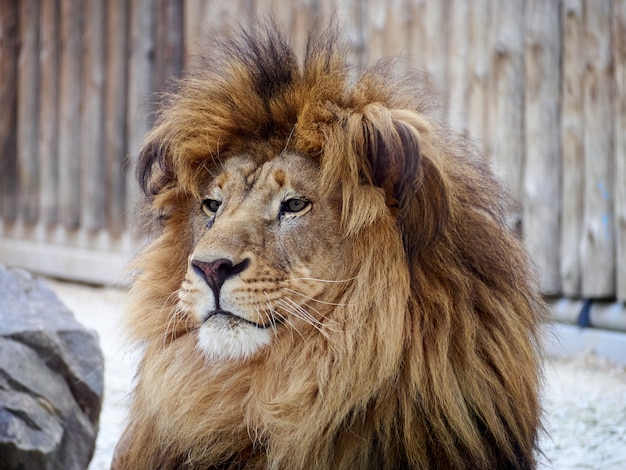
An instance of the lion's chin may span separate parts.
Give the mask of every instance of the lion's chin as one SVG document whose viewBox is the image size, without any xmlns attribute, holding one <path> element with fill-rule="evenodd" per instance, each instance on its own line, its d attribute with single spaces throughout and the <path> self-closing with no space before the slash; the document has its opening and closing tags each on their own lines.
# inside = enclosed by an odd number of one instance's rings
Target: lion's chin
<svg viewBox="0 0 626 470">
<path fill-rule="evenodd" d="M 272 329 L 259 328 L 245 322 L 236 322 L 231 319 L 219 316 L 206 321 L 197 331 L 197 340 L 198 346 L 205 358 L 210 361 L 225 360 L 243 360 L 251 357 L 264 347 L 270 344 L 272 339 Z"/>
</svg>

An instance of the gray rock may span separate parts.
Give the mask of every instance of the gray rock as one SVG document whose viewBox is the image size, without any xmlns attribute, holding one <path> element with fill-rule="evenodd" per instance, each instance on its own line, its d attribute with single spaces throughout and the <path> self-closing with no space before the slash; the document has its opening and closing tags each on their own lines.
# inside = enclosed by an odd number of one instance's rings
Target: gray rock
<svg viewBox="0 0 626 470">
<path fill-rule="evenodd" d="M 61 469 L 65 470 L 86 469 L 94 451 L 103 394 L 103 357 L 96 334 L 88 330 L 76 321 L 71 313 L 44 282 L 23 271 L 6 268 L 0 265 L 0 469 Z"/>
</svg>

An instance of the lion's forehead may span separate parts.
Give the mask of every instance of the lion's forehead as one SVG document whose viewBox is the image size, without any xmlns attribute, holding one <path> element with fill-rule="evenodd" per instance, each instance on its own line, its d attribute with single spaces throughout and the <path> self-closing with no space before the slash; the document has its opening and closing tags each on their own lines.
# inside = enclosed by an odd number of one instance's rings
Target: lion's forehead
<svg viewBox="0 0 626 470">
<path fill-rule="evenodd" d="M 222 191 L 237 192 L 248 195 L 257 190 L 274 194 L 286 189 L 305 192 L 314 190 L 318 180 L 318 168 L 310 159 L 296 154 L 286 153 L 280 155 L 273 159 L 262 162 L 259 162 L 251 156 L 242 155 L 229 158 L 223 164 L 219 173 L 209 182 L 207 191 L 216 188 Z"/>
</svg>

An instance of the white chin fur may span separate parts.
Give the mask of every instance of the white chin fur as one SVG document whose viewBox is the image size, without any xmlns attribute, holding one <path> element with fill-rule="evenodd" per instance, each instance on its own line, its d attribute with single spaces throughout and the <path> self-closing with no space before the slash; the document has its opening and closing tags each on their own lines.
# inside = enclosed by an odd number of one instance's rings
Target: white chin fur
<svg viewBox="0 0 626 470">
<path fill-rule="evenodd" d="M 270 329 L 262 329 L 242 323 L 236 324 L 225 324 L 220 321 L 209 321 L 201 326 L 198 332 L 198 346 L 205 357 L 209 360 L 221 360 L 246 359 L 258 352 L 261 348 L 270 344 L 272 334 Z"/>
</svg>

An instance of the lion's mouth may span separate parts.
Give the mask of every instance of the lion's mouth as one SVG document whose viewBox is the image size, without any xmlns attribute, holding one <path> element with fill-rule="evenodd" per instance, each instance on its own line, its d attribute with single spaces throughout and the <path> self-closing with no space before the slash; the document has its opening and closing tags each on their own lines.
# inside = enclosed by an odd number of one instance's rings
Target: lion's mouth
<svg viewBox="0 0 626 470">
<path fill-rule="evenodd" d="M 229 311 L 221 309 L 217 309 L 208 313 L 203 320 L 203 323 L 205 323 L 211 319 L 217 318 L 221 318 L 227 320 L 231 322 L 240 323 L 244 323 L 255 327 L 261 329 L 266 329 L 274 327 L 281 322 L 273 319 L 266 323 L 260 323 L 244 318 L 233 313 Z"/>
</svg>

